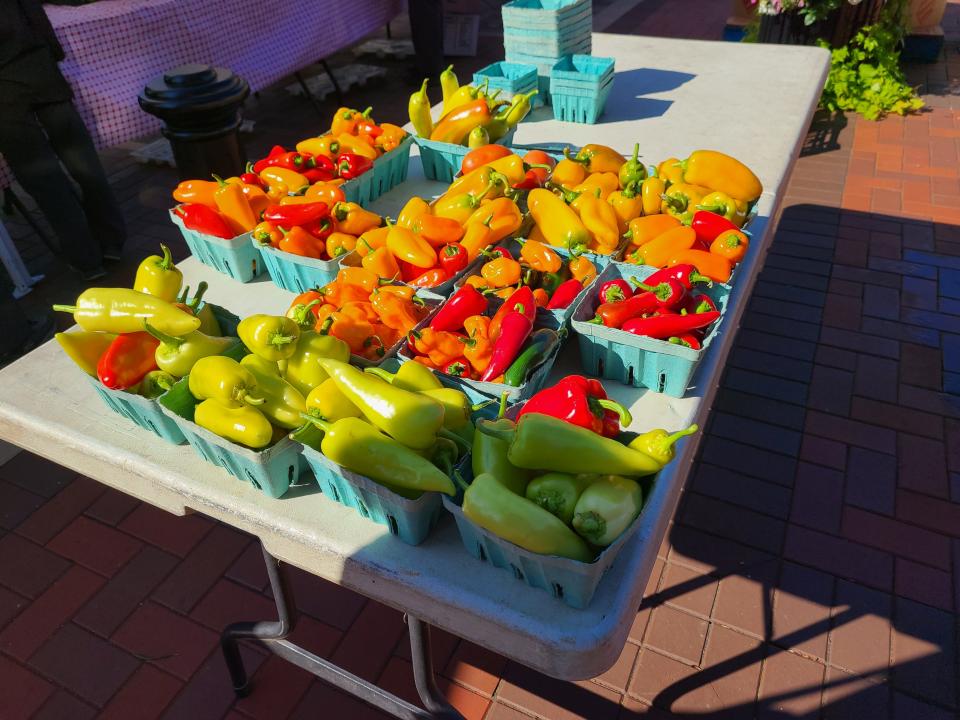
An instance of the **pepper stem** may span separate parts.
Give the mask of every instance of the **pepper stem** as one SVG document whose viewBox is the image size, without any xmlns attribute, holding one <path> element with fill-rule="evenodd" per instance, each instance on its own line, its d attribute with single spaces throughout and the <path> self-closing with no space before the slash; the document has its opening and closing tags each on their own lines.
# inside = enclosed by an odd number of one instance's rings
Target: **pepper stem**
<svg viewBox="0 0 960 720">
<path fill-rule="evenodd" d="M 445 428 L 440 428 L 437 433 L 437 437 L 448 439 L 456 443 L 458 447 L 465 452 L 468 452 L 472 449 L 470 444 L 466 440 L 455 433 Z"/>
<path fill-rule="evenodd" d="M 193 298 L 186 304 L 195 310 L 201 302 L 203 297 L 209 286 L 206 281 L 201 281 L 197 287 L 197 291 Z"/>
<path fill-rule="evenodd" d="M 325 432 L 329 432 L 333 425 L 334 424 L 319 416 L 306 413 L 300 413 L 301 418 L 312 424 Z"/>
<path fill-rule="evenodd" d="M 621 404 L 609 399 L 596 399 L 596 404 L 605 409 L 615 411 L 619 418 L 619 422 L 622 427 L 628 427 L 632 422 L 632 416 L 627 408 Z"/>
<path fill-rule="evenodd" d="M 475 412 L 479 410 L 483 409 L 493 404 L 499 402 L 493 399 L 489 400 L 478 403 L 471 405 L 471 412 Z"/>
<path fill-rule="evenodd" d="M 396 377 L 396 373 L 391 373 L 384 369 L 377 367 L 366 367 L 364 372 L 378 377 L 387 382 L 392 384 Z"/>
<path fill-rule="evenodd" d="M 677 441 L 683 437 L 691 435 L 698 431 L 699 428 L 697 424 L 692 424 L 687 428 L 676 432 L 656 441 L 656 446 L 663 449 L 665 451 L 672 447 Z"/>
<path fill-rule="evenodd" d="M 240 395 L 239 400 L 249 405 L 259 406 L 265 403 L 265 398 L 258 397 L 249 395 L 245 392 Z"/>
<path fill-rule="evenodd" d="M 162 257 L 158 267 L 165 271 L 170 270 L 173 266 L 172 255 L 168 246 L 161 244 L 160 246 L 162 253 Z"/>
<path fill-rule="evenodd" d="M 183 338 L 175 337 L 158 330 L 152 326 L 145 319 L 144 324 L 144 329 L 152 336 L 165 345 L 171 345 L 178 348 L 185 342 Z"/>
<path fill-rule="evenodd" d="M 505 417 L 506 409 L 507 411 L 509 393 L 505 392 L 501 394 L 499 402 L 499 409 L 497 419 Z"/>
<path fill-rule="evenodd" d="M 454 470 L 452 478 L 455 483 L 461 490 L 465 491 L 469 488 L 469 484 L 465 480 L 459 470 Z"/>
<path fill-rule="evenodd" d="M 269 345 L 276 345 L 276 346 L 289 344 L 294 342 L 298 339 L 292 335 L 284 335 L 276 334 L 271 337 L 269 341 Z"/>
<path fill-rule="evenodd" d="M 492 428 L 486 423 L 482 421 L 476 424 L 477 431 L 487 435 L 504 441 L 509 443 L 513 441 L 515 434 L 514 430 L 496 428 Z"/>
<path fill-rule="evenodd" d="M 78 308 L 76 306 L 70 305 L 55 304 L 51 306 L 54 311 L 63 312 L 67 312 L 72 314 L 77 312 Z"/>
</svg>

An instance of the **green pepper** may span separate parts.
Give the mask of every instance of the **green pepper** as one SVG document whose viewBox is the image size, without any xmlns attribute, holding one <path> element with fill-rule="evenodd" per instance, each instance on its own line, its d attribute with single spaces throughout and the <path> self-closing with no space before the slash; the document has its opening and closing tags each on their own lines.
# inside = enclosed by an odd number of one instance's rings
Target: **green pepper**
<svg viewBox="0 0 960 720">
<path fill-rule="evenodd" d="M 617 475 L 604 475 L 597 479 L 584 490 L 576 504 L 572 524 L 577 533 L 595 546 L 604 547 L 610 544 L 620 536 L 640 513 L 642 506 L 642 491 L 638 483 L 631 479 Z"/>
<path fill-rule="evenodd" d="M 332 378 L 328 378 L 308 394 L 306 398 L 307 411 L 329 421 L 335 421 L 347 417 L 362 417 L 360 410 L 341 392 Z"/>
<path fill-rule="evenodd" d="M 143 321 L 146 331 L 161 342 L 155 352 L 156 363 L 159 368 L 179 378 L 187 375 L 199 359 L 213 355 L 219 355 L 236 345 L 238 339 L 230 337 L 214 337 L 208 336 L 197 330 L 180 337 L 171 336 L 154 328 L 148 321 Z"/>
<path fill-rule="evenodd" d="M 294 352 L 285 361 L 283 372 L 285 379 L 304 395 L 308 395 L 312 390 L 324 382 L 329 376 L 317 361 L 321 358 L 330 358 L 344 362 L 350 361 L 350 346 L 340 338 L 311 331 L 301 332 Z"/>
<path fill-rule="evenodd" d="M 659 463 L 648 455 L 597 434 L 592 431 L 544 414 L 533 413 L 522 416 L 513 431 L 499 429 L 493 426 L 490 421 L 482 420 L 477 423 L 477 431 L 508 441 L 510 445 L 508 457 L 512 464 L 526 469 L 579 473 L 618 474 L 640 476 L 656 473 L 661 467 Z"/>
<path fill-rule="evenodd" d="M 483 432 L 473 432 L 471 461 L 474 477 L 484 474 L 491 474 L 509 490 L 518 495 L 523 495 L 530 476 L 529 472 L 510 463 L 508 457 L 509 443 L 505 440 Z M 500 411 L 497 419 L 487 422 L 490 429 L 512 432 L 516 427 L 513 421 L 503 417 L 508 396 L 505 392 L 501 398 Z"/>
<path fill-rule="evenodd" d="M 345 417 L 333 423 L 305 414 L 304 418 L 324 431 L 324 436 L 319 449 L 330 460 L 353 472 L 363 475 L 389 488 L 395 487 L 425 492 L 436 491 L 454 495 L 455 487 L 451 479 L 428 460 L 360 418 Z"/>
<path fill-rule="evenodd" d="M 160 244 L 162 256 L 156 255 L 147 256 L 140 264 L 136 273 L 133 288 L 138 291 L 172 303 L 177 299 L 182 282 L 182 272 L 173 265 L 171 251 L 166 245 Z"/>
<path fill-rule="evenodd" d="M 448 476 L 452 475 L 455 466 L 460 457 L 460 450 L 458 446 L 454 441 L 444 437 L 438 437 L 435 444 L 426 455 L 430 462 L 440 469 Z"/>
<path fill-rule="evenodd" d="M 444 408 L 439 402 L 422 394 L 410 392 L 393 386 L 377 377 L 365 373 L 343 362 L 327 358 L 323 358 L 317 361 L 336 383 L 339 390 L 356 406 L 372 424 L 407 447 L 420 449 L 432 447 L 443 424 Z"/>
<path fill-rule="evenodd" d="M 168 372 L 161 370 L 155 370 L 147 373 L 141 381 L 137 389 L 137 394 L 150 399 L 154 399 L 162 395 L 171 388 L 176 381 L 176 378 Z"/>
<path fill-rule="evenodd" d="M 662 467 L 672 461 L 675 453 L 674 444 L 681 438 L 695 433 L 699 428 L 695 423 L 687 428 L 671 434 L 662 429 L 654 429 L 638 436 L 629 443 L 629 447 L 644 453 L 652 458 Z"/>
<path fill-rule="evenodd" d="M 251 372 L 256 382 L 258 390 L 265 402 L 257 407 L 274 425 L 289 429 L 296 429 L 303 424 L 302 415 L 306 410 L 305 398 L 294 386 L 279 375 L 275 365 L 252 354 L 241 359 L 241 365 Z"/>
<path fill-rule="evenodd" d="M 625 162 L 621 167 L 618 173 L 619 184 L 621 189 L 625 189 L 632 184 L 637 187 L 648 176 L 644 164 L 640 161 L 638 156 L 639 150 L 639 143 L 636 143 L 632 157 Z"/>
<path fill-rule="evenodd" d="M 584 474 L 576 475 L 555 472 L 541 475 L 531 480 L 527 486 L 525 493 L 526 498 L 532 501 L 569 525 L 573 518 L 576 505 L 579 498 L 586 488 L 595 480 L 597 476 Z"/>
<path fill-rule="evenodd" d="M 593 560 L 593 554 L 587 544 L 559 519 L 535 503 L 510 491 L 501 481 L 492 474 L 485 473 L 476 477 L 465 491 L 462 507 L 464 515 L 479 526 L 510 542 L 534 553 L 563 557 L 585 562 Z"/>
<path fill-rule="evenodd" d="M 436 390 L 445 387 L 430 369 L 420 363 L 414 362 L 407 362 L 402 364 L 394 374 L 384 369 L 375 367 L 368 367 L 363 371 L 374 375 L 390 383 L 395 387 L 413 392 L 420 392 L 426 390 Z"/>
<path fill-rule="evenodd" d="M 556 346 L 559 341 L 559 336 L 557 332 L 548 328 L 542 328 L 532 333 L 523 348 L 504 374 L 504 383 L 509 386 L 518 387 L 525 382 L 531 369 L 541 362 Z"/>
<path fill-rule="evenodd" d="M 273 429 L 266 417 L 255 408 L 247 406 L 230 406 L 215 399 L 207 399 L 196 406 L 194 414 L 194 423 L 230 441 L 258 450 L 269 445 L 273 437 Z"/>
<path fill-rule="evenodd" d="M 239 337 L 251 352 L 271 361 L 279 361 L 289 358 L 296 350 L 300 329 L 292 319 L 281 316 L 274 316 L 258 314 L 244 319 L 239 324 L 237 330 Z"/>
<path fill-rule="evenodd" d="M 256 380 L 250 370 L 231 358 L 219 355 L 198 359 L 188 376 L 188 386 L 191 393 L 196 399 L 215 399 L 224 404 L 235 406 L 244 404 L 259 405 L 265 402 L 264 398 L 258 397 Z"/>
</svg>

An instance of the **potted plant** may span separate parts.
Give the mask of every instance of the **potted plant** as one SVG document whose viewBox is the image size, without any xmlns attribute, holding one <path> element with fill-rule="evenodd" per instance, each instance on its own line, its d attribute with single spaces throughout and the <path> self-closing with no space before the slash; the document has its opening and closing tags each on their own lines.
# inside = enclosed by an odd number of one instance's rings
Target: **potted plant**
<svg viewBox="0 0 960 720">
<path fill-rule="evenodd" d="M 758 41 L 768 43 L 813 45 L 819 40 L 825 40 L 831 48 L 844 47 L 862 27 L 876 23 L 885 0 L 755 0 L 760 20 Z"/>
</svg>

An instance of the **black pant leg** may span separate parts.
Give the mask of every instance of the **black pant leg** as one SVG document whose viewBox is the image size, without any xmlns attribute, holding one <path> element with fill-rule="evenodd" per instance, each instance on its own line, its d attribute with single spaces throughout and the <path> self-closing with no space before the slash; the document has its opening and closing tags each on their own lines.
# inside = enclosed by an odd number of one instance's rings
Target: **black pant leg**
<svg viewBox="0 0 960 720">
<path fill-rule="evenodd" d="M 92 270 L 101 266 L 102 262 L 100 247 L 91 234 L 80 199 L 60 164 L 59 160 L 35 113 L 25 106 L 4 105 L 0 110 L 0 149 L 20 184 L 31 195 L 50 224 L 58 238 L 63 259 L 80 270 Z"/>
<path fill-rule="evenodd" d="M 66 169 L 80 187 L 82 203 L 90 229 L 102 250 L 118 252 L 126 239 L 125 223 L 89 133 L 78 112 L 70 101 L 36 106 L 36 113 L 55 151 Z"/>
<path fill-rule="evenodd" d="M 420 72 L 426 77 L 431 77 L 435 81 L 442 70 L 446 67 L 443 49 L 443 41 L 444 29 L 442 0 L 408 0 L 408 8 L 412 39 Z"/>
</svg>

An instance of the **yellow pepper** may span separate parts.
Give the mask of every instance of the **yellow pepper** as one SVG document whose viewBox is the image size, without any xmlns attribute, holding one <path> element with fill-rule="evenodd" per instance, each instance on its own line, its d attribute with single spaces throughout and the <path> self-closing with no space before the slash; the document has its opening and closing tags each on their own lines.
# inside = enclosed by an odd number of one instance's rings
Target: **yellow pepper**
<svg viewBox="0 0 960 720">
<path fill-rule="evenodd" d="M 306 177 L 300 173 L 286 168 L 272 166 L 263 169 L 259 174 L 261 179 L 271 187 L 275 184 L 283 184 L 291 191 L 296 192 L 303 188 L 308 187 L 310 184 Z"/>
<path fill-rule="evenodd" d="M 84 372 L 93 377 L 97 377 L 97 364 L 100 358 L 106 351 L 117 336 L 110 333 L 79 330 L 66 333 L 56 333 L 55 338 L 65 352 Z"/>
<path fill-rule="evenodd" d="M 336 136 L 329 134 L 325 135 L 306 139 L 296 144 L 296 151 L 303 154 L 318 155 L 322 155 L 332 159 L 339 153 L 339 143 Z"/>
<path fill-rule="evenodd" d="M 380 155 L 374 147 L 362 139 L 358 137 L 344 133 L 338 136 L 338 140 L 341 152 L 346 152 L 360 155 L 367 158 L 374 160 Z"/>
<path fill-rule="evenodd" d="M 356 109 L 345 107 L 340 107 L 335 112 L 331 122 L 330 133 L 336 137 L 344 133 L 349 134 L 355 133 L 356 127 L 360 120 L 367 118 L 372 110 L 372 108 L 368 108 L 362 113 Z"/>
<path fill-rule="evenodd" d="M 386 239 L 390 229 L 390 225 L 369 230 L 358 237 L 356 245 L 356 250 L 359 255 L 363 257 L 386 245 Z"/>
<path fill-rule="evenodd" d="M 524 180 L 526 173 L 523 159 L 518 155 L 514 153 L 490 162 L 486 166 L 506 177 L 508 184 L 512 186 Z"/>
<path fill-rule="evenodd" d="M 393 225 L 387 235 L 386 247 L 394 257 L 418 267 L 426 269 L 436 266 L 438 261 L 436 252 L 432 246 L 420 237 L 408 229 Z"/>
<path fill-rule="evenodd" d="M 618 177 L 615 173 L 605 172 L 591 173 L 581 184 L 573 189 L 577 191 L 587 188 L 597 187 L 601 189 L 600 199 L 605 200 L 614 191 L 619 189 L 619 181 Z"/>
<path fill-rule="evenodd" d="M 559 161 L 552 171 L 551 178 L 553 182 L 562 186 L 567 189 L 571 189 L 583 182 L 587 175 L 586 170 L 582 164 L 566 158 Z"/>
<path fill-rule="evenodd" d="M 618 218 L 618 226 L 621 236 L 627 229 L 628 223 L 632 220 L 641 216 L 643 211 L 642 200 L 641 196 L 634 186 L 630 185 L 625 189 L 612 192 L 607 198 L 608 205 L 610 204 Z"/>
<path fill-rule="evenodd" d="M 594 263 L 581 254 L 580 256 L 574 256 L 569 262 L 568 266 L 572 278 L 580 281 L 584 287 L 595 279 L 598 273 L 597 269 Z"/>
<path fill-rule="evenodd" d="M 696 150 L 681 164 L 681 171 L 684 182 L 705 186 L 711 189 L 723 192 L 736 199 L 749 203 L 758 199 L 763 190 L 762 184 L 756 176 L 748 167 L 738 160 L 721 152 L 708 150 Z"/>
<path fill-rule="evenodd" d="M 306 398 L 306 407 L 308 411 L 315 410 L 327 421 L 333 422 L 346 417 L 361 417 L 362 413 L 338 388 L 334 379 L 329 377 L 311 391 Z"/>
<path fill-rule="evenodd" d="M 396 224 L 411 230 L 415 221 L 422 215 L 430 213 L 430 206 L 428 202 L 420 197 L 415 196 L 410 198 L 401 210 L 396 220 Z"/>
<path fill-rule="evenodd" d="M 491 227 L 481 222 L 476 222 L 466 226 L 464 235 L 461 239 L 460 244 L 467 252 L 468 260 L 472 261 L 478 256 L 480 252 L 493 243 Z"/>
<path fill-rule="evenodd" d="M 333 232 L 326 238 L 326 248 L 328 255 L 332 258 L 336 258 L 349 252 L 355 249 L 357 241 L 357 237 L 351 234 L 340 232 Z"/>
<path fill-rule="evenodd" d="M 620 238 L 618 227 L 618 219 L 612 207 L 604 201 L 586 194 L 580 209 L 580 220 L 591 235 L 591 248 L 603 254 L 610 254 L 617 248 Z"/>
<path fill-rule="evenodd" d="M 679 158 L 670 157 L 659 164 L 656 168 L 656 175 L 663 180 L 667 186 L 679 183 L 684 182 L 683 171 Z"/>
<path fill-rule="evenodd" d="M 497 242 L 509 236 L 519 229 L 523 222 L 523 215 L 514 201 L 506 197 L 495 199 L 483 205 L 472 213 L 464 225 L 468 227 L 472 224 L 481 223 L 490 227 L 490 242 Z"/>
<path fill-rule="evenodd" d="M 597 144 L 587 144 L 580 149 L 575 156 L 571 157 L 569 148 L 564 149 L 564 155 L 568 158 L 583 165 L 589 174 L 610 172 L 617 175 L 621 166 L 626 163 L 626 158 L 610 147 Z"/>
<path fill-rule="evenodd" d="M 440 196 L 439 200 L 467 193 L 478 194 L 485 192 L 493 185 L 503 181 L 500 175 L 488 165 L 484 165 L 454 180 L 444 193 Z"/>
<path fill-rule="evenodd" d="M 424 78 L 421 88 L 410 96 L 408 104 L 408 111 L 410 120 L 413 127 L 418 136 L 424 138 L 429 138 L 433 130 L 433 124 L 431 116 L 431 105 L 426 91 L 429 80 Z"/>
<path fill-rule="evenodd" d="M 540 228 L 549 244 L 566 248 L 574 252 L 581 252 L 589 247 L 590 235 L 574 211 L 558 197 L 548 190 L 541 188 L 530 190 L 528 197 L 528 208 L 536 223 Z"/>
<path fill-rule="evenodd" d="M 538 271 L 554 273 L 560 270 L 562 263 L 560 256 L 556 253 L 547 245 L 541 242 L 529 239 L 522 243 L 520 254 L 520 259 L 524 262 L 531 268 Z"/>
<path fill-rule="evenodd" d="M 335 204 L 330 215 L 336 220 L 339 231 L 359 236 L 370 230 L 379 227 L 382 223 L 382 216 L 366 210 L 356 203 L 348 202 L 344 202 Z"/>
<path fill-rule="evenodd" d="M 271 203 L 279 203 L 285 198 L 289 197 L 289 187 L 284 183 L 278 181 L 269 185 L 266 194 Z"/>
<path fill-rule="evenodd" d="M 483 197 L 489 189 L 478 195 L 473 193 L 466 192 L 455 195 L 445 195 L 438 199 L 433 207 L 433 214 L 439 217 L 446 217 L 454 219 L 462 225 L 466 224 L 471 215 L 480 207 Z"/>
<path fill-rule="evenodd" d="M 709 211 L 722 216 L 738 227 L 742 226 L 746 219 L 747 209 L 747 203 L 736 199 L 724 192 L 714 191 L 704 196 L 701 202 L 697 205 L 697 209 Z"/>
<path fill-rule="evenodd" d="M 696 207 L 709 192 L 709 188 L 683 183 L 677 183 L 669 186 L 662 197 L 661 212 L 673 215 L 684 221 L 689 221 L 695 211 Z"/>
<path fill-rule="evenodd" d="M 652 176 L 645 179 L 641 185 L 641 197 L 643 212 L 644 215 L 652 215 L 661 213 L 662 194 L 664 194 L 666 187 L 664 180 L 659 177 Z"/>
<path fill-rule="evenodd" d="M 229 184 L 217 178 L 220 187 L 214 194 L 214 198 L 217 208 L 235 234 L 239 235 L 251 231 L 258 223 L 258 218 L 253 212 L 240 184 Z"/>
<path fill-rule="evenodd" d="M 400 270 L 397 262 L 391 251 L 386 247 L 380 247 L 365 255 L 361 261 L 362 267 L 376 273 L 380 278 L 391 279 L 399 278 L 400 274 Z"/>
</svg>

